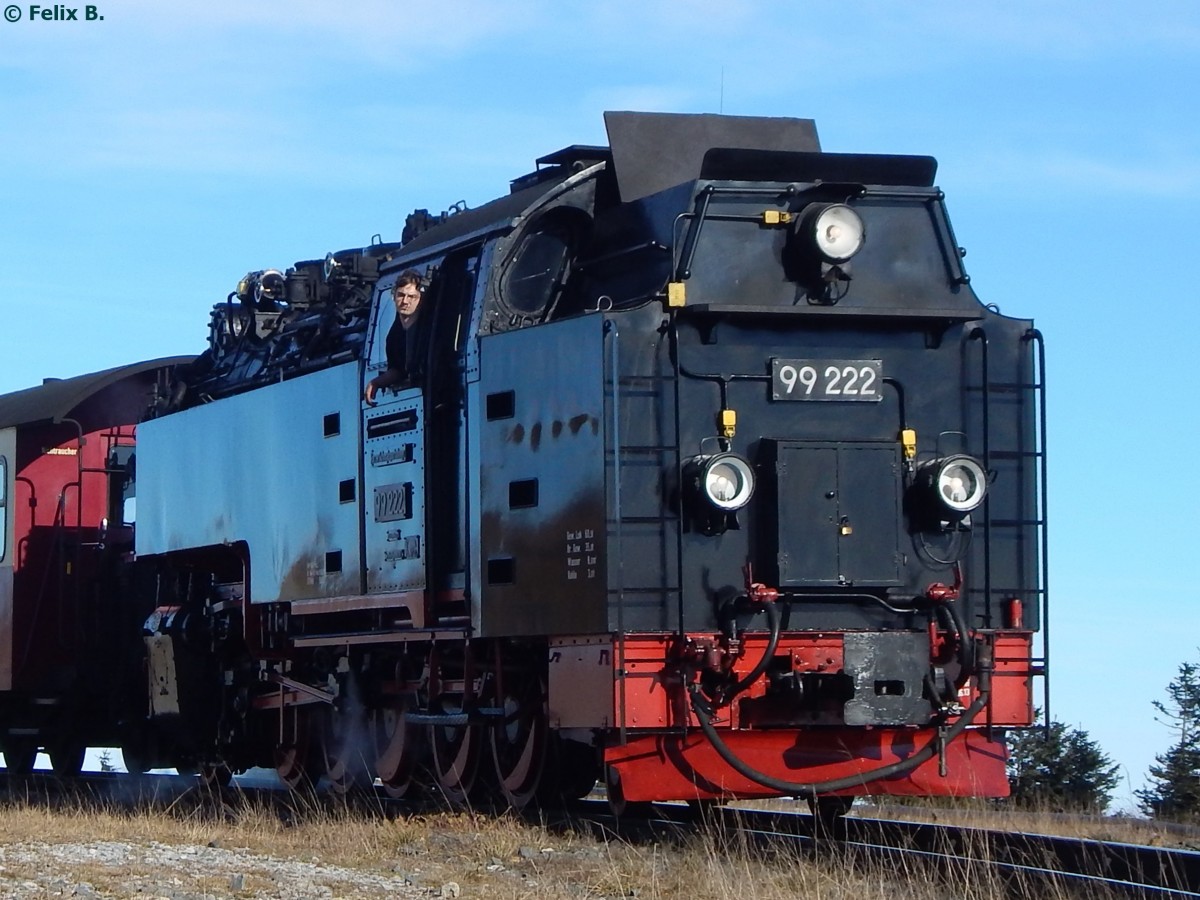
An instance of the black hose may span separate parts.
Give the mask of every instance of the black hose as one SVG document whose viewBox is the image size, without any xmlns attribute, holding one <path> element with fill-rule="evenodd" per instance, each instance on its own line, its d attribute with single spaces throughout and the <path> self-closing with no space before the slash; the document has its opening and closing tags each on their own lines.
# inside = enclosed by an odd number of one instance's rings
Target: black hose
<svg viewBox="0 0 1200 900">
<path fill-rule="evenodd" d="M 948 615 L 952 629 L 956 632 L 958 660 L 962 670 L 960 677 L 963 683 L 975 670 L 974 648 L 957 602 L 951 600 L 938 605 L 937 609 L 940 614 L 944 610 Z"/>
<path fill-rule="evenodd" d="M 942 708 L 946 701 L 939 686 L 935 682 L 933 677 L 928 671 L 923 678 L 923 686 L 932 699 L 936 702 L 937 707 Z"/>
<path fill-rule="evenodd" d="M 774 655 L 779 643 L 781 628 L 781 616 L 775 603 L 767 601 L 764 605 L 770 628 L 770 635 L 768 643 L 760 659 L 751 672 L 734 684 L 731 689 L 723 694 L 723 701 L 720 705 L 727 705 L 732 699 L 752 685 L 765 671 Z"/>
<path fill-rule="evenodd" d="M 906 759 L 855 775 L 821 782 L 788 782 L 755 770 L 736 756 L 724 742 L 712 724 L 711 714 L 695 685 L 691 689 L 691 705 L 704 733 L 719 756 L 737 772 L 751 781 L 786 795 L 799 796 L 811 796 L 861 786 L 874 781 L 911 771 L 934 756 L 937 751 L 938 739 L 933 737 L 926 746 Z M 947 744 L 961 734 L 988 702 L 990 692 L 981 691 L 975 701 L 943 735 L 941 741 Z"/>
</svg>

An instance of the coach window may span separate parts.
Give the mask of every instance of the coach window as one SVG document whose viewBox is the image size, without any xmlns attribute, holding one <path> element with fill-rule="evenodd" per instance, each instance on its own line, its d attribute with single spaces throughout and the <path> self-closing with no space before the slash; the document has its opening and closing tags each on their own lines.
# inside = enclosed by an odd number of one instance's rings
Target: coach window
<svg viewBox="0 0 1200 900">
<path fill-rule="evenodd" d="M 0 455 L 0 562 L 6 557 L 7 528 L 7 459 Z"/>
</svg>

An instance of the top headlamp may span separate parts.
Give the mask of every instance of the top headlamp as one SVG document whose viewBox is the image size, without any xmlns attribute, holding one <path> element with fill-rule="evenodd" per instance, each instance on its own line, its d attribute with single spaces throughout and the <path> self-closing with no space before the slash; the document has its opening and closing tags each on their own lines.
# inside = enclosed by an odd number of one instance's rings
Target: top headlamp
<svg viewBox="0 0 1200 900">
<path fill-rule="evenodd" d="M 846 204 L 828 204 L 813 206 L 801 216 L 798 229 L 811 243 L 824 262 L 833 264 L 846 262 L 860 251 L 865 241 L 865 224 L 859 215 Z"/>
</svg>

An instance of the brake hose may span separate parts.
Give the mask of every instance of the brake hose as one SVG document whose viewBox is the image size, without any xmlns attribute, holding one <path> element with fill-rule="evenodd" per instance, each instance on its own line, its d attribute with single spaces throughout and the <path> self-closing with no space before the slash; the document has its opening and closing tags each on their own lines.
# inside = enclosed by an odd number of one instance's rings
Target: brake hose
<svg viewBox="0 0 1200 900">
<path fill-rule="evenodd" d="M 990 691 L 981 690 L 976 699 L 944 734 L 931 739 L 926 746 L 906 759 L 858 774 L 821 782 L 790 782 L 759 772 L 737 757 L 723 741 L 712 723 L 711 711 L 696 685 L 690 687 L 692 709 L 704 733 L 720 757 L 737 772 L 749 780 L 786 795 L 799 796 L 812 796 L 850 788 L 911 771 L 934 756 L 938 751 L 938 745 L 949 743 L 965 730 L 988 702 Z"/>
<path fill-rule="evenodd" d="M 748 674 L 733 685 L 728 692 L 723 692 L 720 706 L 725 706 L 757 680 L 765 671 L 773 658 L 779 642 L 781 629 L 781 617 L 778 609 L 774 602 L 767 602 L 763 604 L 768 618 L 770 629 L 770 634 L 767 646 L 757 664 Z"/>
</svg>

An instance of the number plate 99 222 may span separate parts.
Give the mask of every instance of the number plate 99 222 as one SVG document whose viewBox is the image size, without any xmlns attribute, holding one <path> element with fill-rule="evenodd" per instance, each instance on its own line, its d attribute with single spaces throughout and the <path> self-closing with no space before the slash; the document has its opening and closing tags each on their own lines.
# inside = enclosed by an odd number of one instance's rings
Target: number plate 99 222
<svg viewBox="0 0 1200 900">
<path fill-rule="evenodd" d="M 780 359 L 772 359 L 772 400 L 855 401 L 880 401 L 882 397 L 882 361 L 866 359 Z"/>
</svg>

